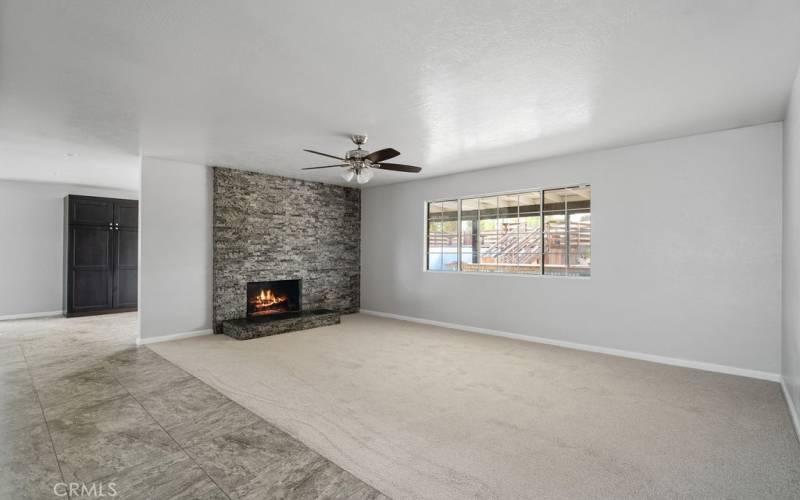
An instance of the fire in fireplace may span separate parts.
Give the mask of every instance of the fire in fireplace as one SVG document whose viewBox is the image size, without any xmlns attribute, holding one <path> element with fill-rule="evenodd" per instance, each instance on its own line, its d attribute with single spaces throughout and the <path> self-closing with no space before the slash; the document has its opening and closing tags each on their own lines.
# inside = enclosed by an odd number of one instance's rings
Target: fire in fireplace
<svg viewBox="0 0 800 500">
<path fill-rule="evenodd" d="M 257 319 L 301 311 L 301 280 L 279 280 L 275 281 L 249 282 L 247 286 L 247 319 Z"/>
</svg>

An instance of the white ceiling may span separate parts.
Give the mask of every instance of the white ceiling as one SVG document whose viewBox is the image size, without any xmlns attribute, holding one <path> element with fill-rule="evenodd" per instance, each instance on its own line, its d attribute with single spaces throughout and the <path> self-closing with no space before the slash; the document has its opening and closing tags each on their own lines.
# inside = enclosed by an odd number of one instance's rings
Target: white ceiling
<svg viewBox="0 0 800 500">
<path fill-rule="evenodd" d="M 422 176 L 432 176 L 585 150 L 781 120 L 800 55 L 800 3 L 796 0 L 610 0 L 465 2 L 461 1 L 197 1 L 87 0 L 66 2 L 11 0 L 0 2 L 0 150 L 0 178 L 39 177 L 60 168 L 60 179 L 95 177 L 130 190 L 138 154 L 205 164 L 230 166 L 338 183 L 337 169 L 300 173 L 301 167 L 327 164 L 325 159 L 302 152 L 303 147 L 339 154 L 350 148 L 348 133 L 367 132 L 371 150 L 392 146 L 404 153 L 394 161 L 423 166 Z M 409 174 L 378 171 L 371 185 L 419 178 Z"/>
</svg>

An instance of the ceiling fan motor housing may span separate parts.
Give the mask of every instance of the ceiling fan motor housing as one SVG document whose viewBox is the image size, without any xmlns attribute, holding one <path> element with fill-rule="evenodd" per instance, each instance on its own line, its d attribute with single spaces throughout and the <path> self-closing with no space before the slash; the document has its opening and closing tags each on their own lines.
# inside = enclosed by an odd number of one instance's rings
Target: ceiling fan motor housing
<svg viewBox="0 0 800 500">
<path fill-rule="evenodd" d="M 371 153 L 367 150 L 359 149 L 354 149 L 356 150 L 351 150 L 346 153 L 345 158 L 348 160 L 362 160 Z"/>
<path fill-rule="evenodd" d="M 351 134 L 351 140 L 358 146 L 356 150 L 351 150 L 346 153 L 345 158 L 351 166 L 353 168 L 358 172 L 362 168 L 370 166 L 370 162 L 363 159 L 370 154 L 370 152 L 361 148 L 361 146 L 367 142 L 367 135 L 363 134 Z"/>
</svg>

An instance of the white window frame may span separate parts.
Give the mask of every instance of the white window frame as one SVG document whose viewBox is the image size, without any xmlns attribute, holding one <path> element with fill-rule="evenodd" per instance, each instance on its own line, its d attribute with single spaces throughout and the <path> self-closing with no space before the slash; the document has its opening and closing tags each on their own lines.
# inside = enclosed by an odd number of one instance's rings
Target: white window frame
<svg viewBox="0 0 800 500">
<path fill-rule="evenodd" d="M 593 265 L 590 268 L 589 275 L 568 275 L 544 274 L 544 192 L 572 188 L 590 188 L 592 195 L 590 199 L 590 208 L 594 193 L 590 183 L 577 183 L 567 185 L 544 188 L 535 188 L 467 195 L 445 197 L 426 200 L 423 205 L 423 247 L 422 251 L 423 257 L 423 272 L 430 273 L 453 275 L 470 275 L 485 276 L 490 275 L 508 277 L 570 279 L 587 280 L 591 279 Z M 531 192 L 540 192 L 540 236 L 542 240 L 542 265 L 540 273 L 520 273 L 497 271 L 464 271 L 462 267 L 461 216 L 462 200 L 508 195 L 517 195 Z M 457 207 L 458 247 L 457 245 L 458 265 L 457 270 L 442 270 L 428 269 L 428 231 L 429 223 L 428 210 L 431 203 L 445 202 L 447 201 L 456 201 Z M 567 269 L 569 269 L 569 246 L 567 242 Z"/>
</svg>

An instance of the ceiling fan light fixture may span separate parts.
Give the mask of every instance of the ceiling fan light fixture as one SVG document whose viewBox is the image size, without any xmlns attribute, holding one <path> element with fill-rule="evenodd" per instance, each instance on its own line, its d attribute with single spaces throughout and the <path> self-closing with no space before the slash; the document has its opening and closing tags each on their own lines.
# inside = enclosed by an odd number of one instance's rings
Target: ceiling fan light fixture
<svg viewBox="0 0 800 500">
<path fill-rule="evenodd" d="M 341 172 L 341 176 L 346 182 L 350 182 L 353 178 L 355 175 L 355 173 L 352 168 L 348 168 L 348 169 Z"/>
<path fill-rule="evenodd" d="M 356 179 L 359 184 L 364 184 L 370 181 L 373 176 L 373 172 L 371 168 L 366 167 L 361 169 L 358 173 Z"/>
</svg>

